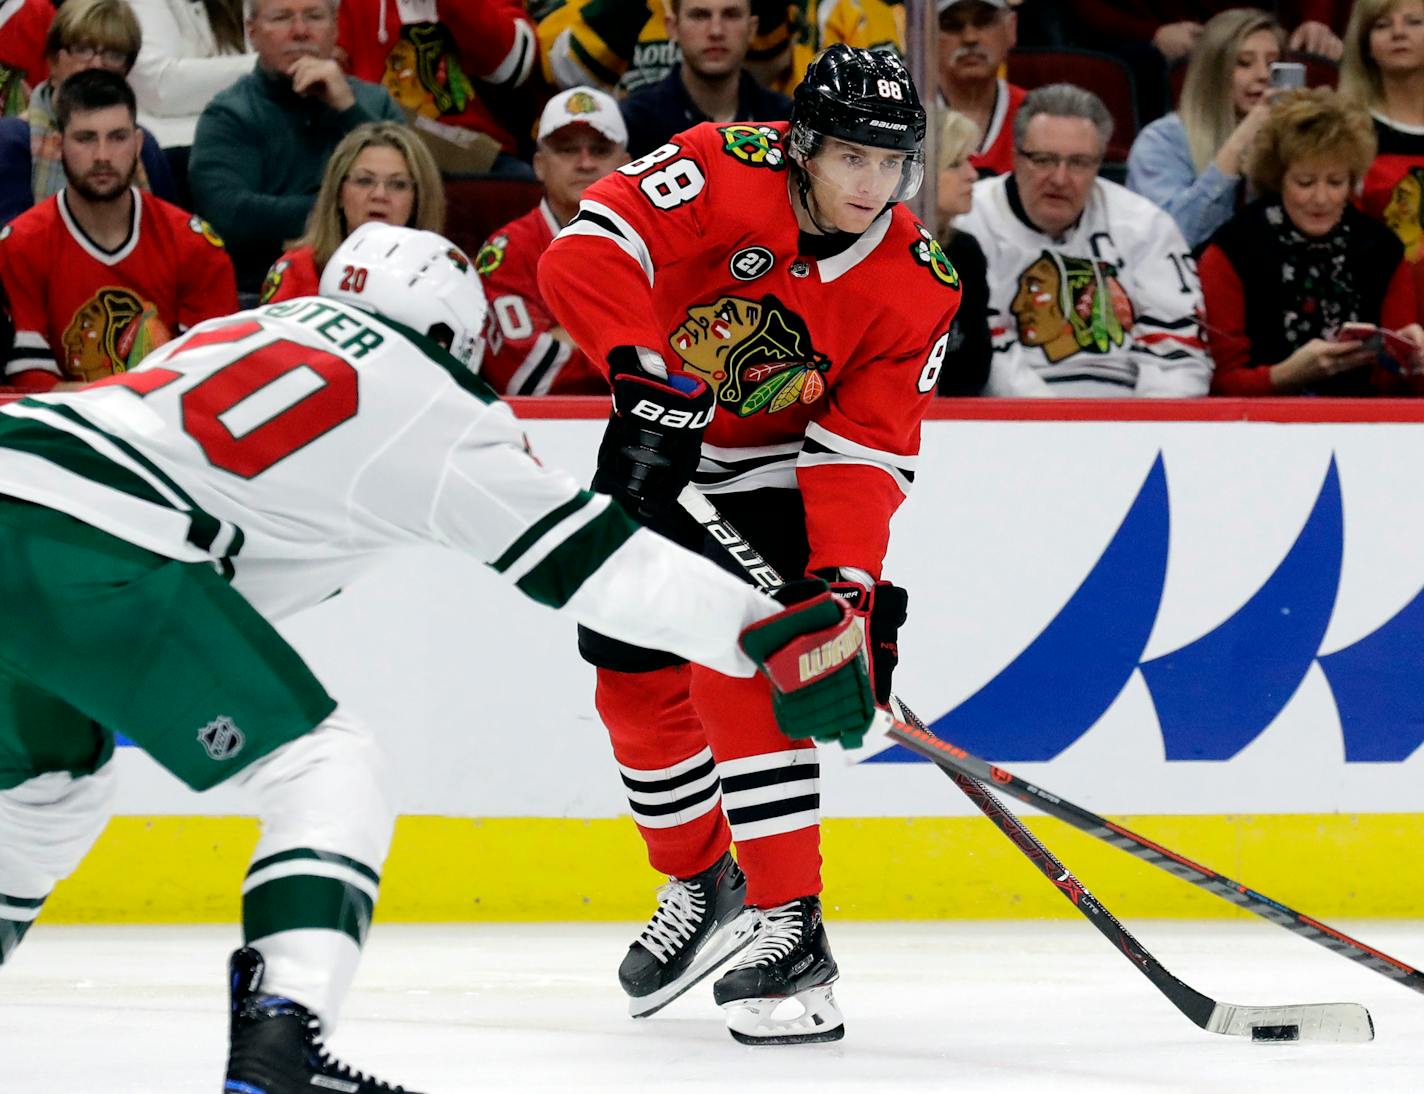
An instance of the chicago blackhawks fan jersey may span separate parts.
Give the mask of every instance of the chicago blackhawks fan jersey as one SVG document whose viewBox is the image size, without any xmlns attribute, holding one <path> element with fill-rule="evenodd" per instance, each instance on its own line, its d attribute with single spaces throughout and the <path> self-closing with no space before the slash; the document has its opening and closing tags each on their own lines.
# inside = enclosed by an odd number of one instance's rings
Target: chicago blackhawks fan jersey
<svg viewBox="0 0 1424 1094">
<path fill-rule="evenodd" d="M 593 360 L 603 363 L 614 346 L 642 346 L 659 352 L 670 368 L 704 378 L 717 397 L 694 482 L 708 492 L 796 486 L 804 496 L 812 567 L 856 567 L 878 576 L 887 544 L 889 519 L 913 482 L 921 422 L 944 363 L 949 327 L 960 297 L 958 277 L 933 236 L 901 205 L 886 210 L 849 247 L 822 258 L 814 253 L 829 240 L 800 233 L 791 203 L 786 123 L 717 125 L 706 122 L 586 189 L 578 216 L 556 238 L 540 264 L 540 286 L 554 313 Z"/>
<path fill-rule="evenodd" d="M 520 0 L 347 0 L 339 5 L 338 43 L 348 56 L 351 75 L 383 85 L 403 110 L 447 124 L 489 134 L 509 153 L 518 149 L 507 119 L 491 108 L 501 93 L 509 99 L 532 73 L 539 53 L 534 25 Z"/>
<path fill-rule="evenodd" d="M 0 275 L 10 298 L 16 336 L 5 369 L 6 383 L 41 391 L 60 381 L 92 381 L 130 368 L 177 333 L 208 318 L 229 314 L 238 309 L 234 272 L 221 241 L 203 220 L 135 188 L 129 237 L 113 252 L 100 248 L 71 217 L 64 190 L 0 228 Z"/>
<path fill-rule="evenodd" d="M 430 542 L 459 549 L 488 564 L 529 596 L 629 641 L 654 644 L 734 675 L 751 676 L 755 668 L 735 647 L 740 629 L 775 612 L 776 606 L 739 580 L 638 526 L 609 497 L 582 491 L 568 473 L 543 467 L 530 453 L 516 418 L 483 382 L 438 346 L 416 333 L 356 308 L 321 298 L 301 298 L 210 321 L 152 354 L 142 367 L 78 391 L 37 396 L 0 408 L 0 492 L 65 512 L 113 535 L 173 559 L 213 563 L 232 576 L 235 589 L 270 619 L 323 600 L 383 551 Z"/>
<path fill-rule="evenodd" d="M 1017 199 L 1012 174 L 976 182 L 971 211 L 957 220 L 957 227 L 972 234 L 984 249 L 989 275 L 989 321 L 994 354 L 986 394 L 1005 396 L 1071 396 L 1114 397 L 1141 395 L 1176 397 L 1206 395 L 1212 368 L 1199 334 L 1200 290 L 1193 260 L 1173 219 L 1148 200 L 1108 180 L 1097 179 L 1080 219 L 1058 240 L 1032 226 Z"/>
<path fill-rule="evenodd" d="M 491 309 L 490 345 L 481 368 L 481 376 L 503 395 L 584 394 L 608 394 L 608 382 L 583 353 L 552 332 L 558 326 L 538 290 L 537 265 L 559 228 L 546 199 L 536 207 L 492 234 L 478 254 L 476 262 Z"/>
</svg>

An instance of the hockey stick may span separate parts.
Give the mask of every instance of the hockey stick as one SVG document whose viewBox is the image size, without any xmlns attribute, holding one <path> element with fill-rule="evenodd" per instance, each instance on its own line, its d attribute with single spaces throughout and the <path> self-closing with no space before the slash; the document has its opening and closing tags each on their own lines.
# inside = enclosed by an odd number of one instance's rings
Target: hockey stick
<svg viewBox="0 0 1424 1094">
<path fill-rule="evenodd" d="M 941 767 L 948 765 L 963 774 L 993 784 L 1003 792 L 1167 872 L 1173 876 L 1192 883 L 1239 908 L 1255 914 L 1416 991 L 1424 994 L 1424 973 L 1411 966 L 1273 898 L 1213 870 L 978 757 L 948 743 L 937 755 Z M 744 566 L 749 556 L 758 564 L 754 580 L 766 566 L 712 507 L 710 518 L 702 523 Z M 891 732 L 892 737 L 914 750 L 914 745 Z M 700 505 L 711 506 L 699 493 Z M 688 504 L 699 505 L 694 498 Z"/>
<path fill-rule="evenodd" d="M 1274 1007 L 1242 1006 L 1218 1002 L 1191 987 L 1166 970 L 1021 822 L 979 781 L 955 768 L 946 757 L 961 751 L 934 736 L 898 698 L 895 702 L 912 726 L 885 715 L 891 736 L 935 762 L 970 799 L 1059 890 L 1180 1012 L 1205 1031 L 1266 1041 L 1313 1040 L 1339 1042 L 1365 1042 L 1373 1039 L 1373 1024 L 1367 1009 L 1355 1003 L 1286 1005 Z M 678 501 L 732 556 L 764 591 L 785 583 L 776 572 L 719 513 L 706 497 L 689 485 L 681 494 Z"/>
<path fill-rule="evenodd" d="M 1021 778 L 929 733 L 933 743 L 919 734 L 927 728 L 901 706 L 911 729 L 892 724 L 887 735 L 940 766 L 991 784 L 1010 795 L 1180 879 L 1188 881 L 1242 909 L 1251 912 L 1416 991 L 1424 993 L 1424 973 L 1332 927 L 1183 856 L 1178 853 Z"/>
</svg>

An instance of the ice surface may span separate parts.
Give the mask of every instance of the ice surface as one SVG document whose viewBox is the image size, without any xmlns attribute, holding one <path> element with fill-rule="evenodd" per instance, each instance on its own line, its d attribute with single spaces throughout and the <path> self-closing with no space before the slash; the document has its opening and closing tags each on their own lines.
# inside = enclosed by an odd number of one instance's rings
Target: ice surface
<svg viewBox="0 0 1424 1094">
<path fill-rule="evenodd" d="M 1203 1033 L 1183 1017 L 1085 923 L 846 923 L 830 920 L 832 944 L 843 974 L 836 993 L 847 1019 L 847 1038 L 835 1045 L 756 1049 L 739 1046 L 726 1035 L 707 981 L 651 1019 L 629 1020 L 614 973 L 634 925 L 377 925 L 331 1048 L 353 1065 L 426 1094 L 553 1091 L 580 1092 L 703 1091 L 730 1094 L 842 1091 L 1097 1092 L 1272 1091 L 1373 1094 L 1424 1090 L 1424 997 L 1266 923 L 1138 921 L 1130 927 L 1173 973 L 1216 999 L 1245 1004 L 1358 1001 L 1373 1012 L 1378 1038 L 1370 1045 L 1264 1045 Z M 218 1094 L 225 1048 L 224 958 L 237 941 L 236 927 L 47 927 L 39 923 L 0 974 L 0 1091 L 11 1094 Z M 1338 925 L 1403 960 L 1424 961 L 1424 924 L 1366 922 Z"/>
</svg>

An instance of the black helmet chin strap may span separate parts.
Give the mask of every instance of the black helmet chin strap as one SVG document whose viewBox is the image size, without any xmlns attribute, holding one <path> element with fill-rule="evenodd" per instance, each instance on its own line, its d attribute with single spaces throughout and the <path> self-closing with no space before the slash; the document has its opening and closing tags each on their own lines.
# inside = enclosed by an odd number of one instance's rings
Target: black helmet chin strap
<svg viewBox="0 0 1424 1094">
<path fill-rule="evenodd" d="M 827 226 L 823 224 L 812 207 L 814 198 L 810 191 L 809 174 L 805 168 L 799 163 L 795 165 L 796 183 L 799 199 L 805 211 L 813 226 L 823 235 L 830 235 L 839 231 L 834 224 Z"/>
</svg>

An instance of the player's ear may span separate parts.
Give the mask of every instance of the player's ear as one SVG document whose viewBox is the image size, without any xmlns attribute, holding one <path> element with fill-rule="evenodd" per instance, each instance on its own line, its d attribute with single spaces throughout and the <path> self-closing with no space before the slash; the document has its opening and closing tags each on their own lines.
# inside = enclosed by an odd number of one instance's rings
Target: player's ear
<svg viewBox="0 0 1424 1094">
<path fill-rule="evenodd" d="M 680 3 L 682 0 L 663 0 L 665 32 L 669 41 L 677 43 L 677 16 L 674 9 L 674 3 Z"/>
<path fill-rule="evenodd" d="M 141 155 L 142 153 L 145 134 L 144 130 L 137 122 L 135 117 L 134 122 L 136 149 L 136 155 Z"/>
</svg>

